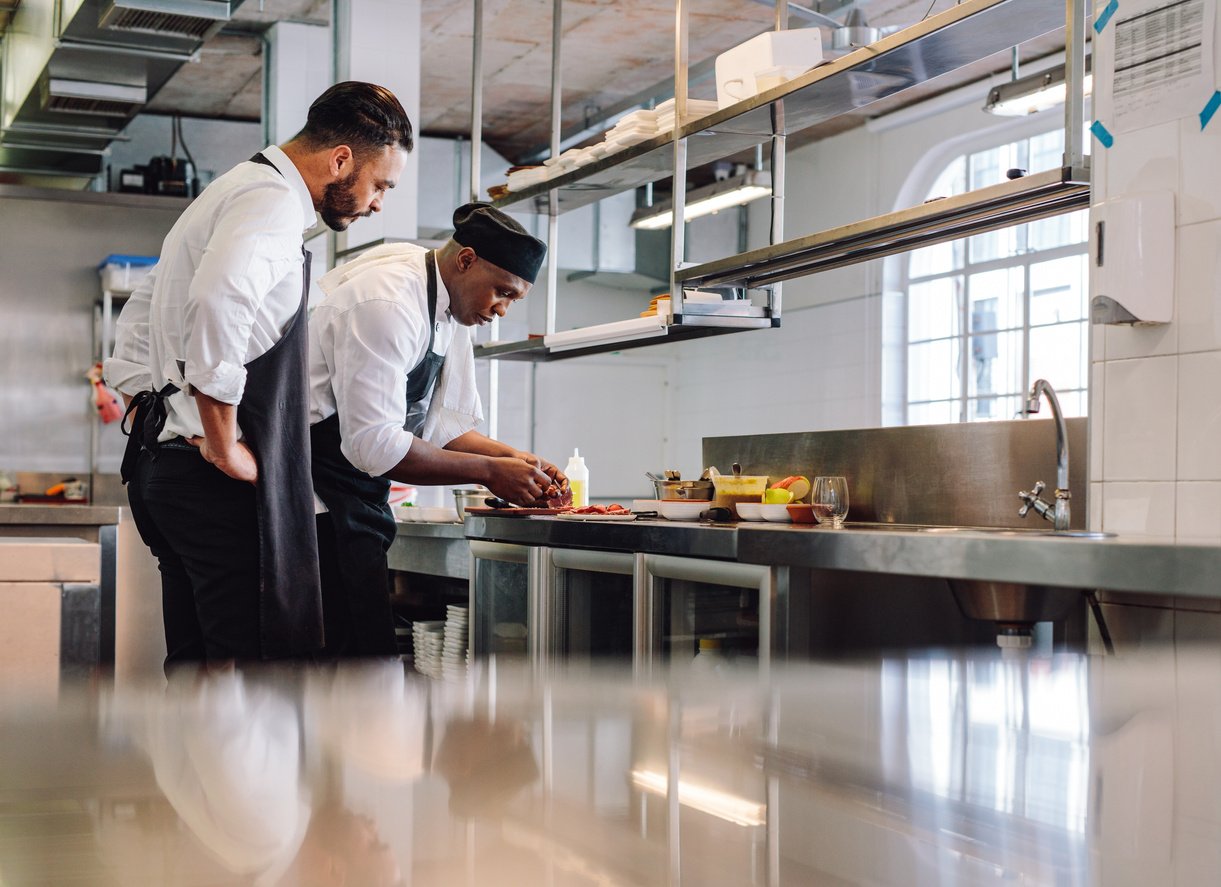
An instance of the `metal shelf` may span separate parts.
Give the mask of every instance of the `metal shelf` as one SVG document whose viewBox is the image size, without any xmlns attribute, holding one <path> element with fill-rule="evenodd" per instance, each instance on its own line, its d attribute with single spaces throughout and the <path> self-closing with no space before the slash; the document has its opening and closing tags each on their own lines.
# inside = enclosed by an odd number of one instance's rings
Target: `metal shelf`
<svg viewBox="0 0 1221 887">
<path fill-rule="evenodd" d="M 781 320 L 767 315 L 764 309 L 756 308 L 752 315 L 712 315 L 691 313 L 699 307 L 691 304 L 687 313 L 656 329 L 624 337 L 560 346 L 547 345 L 544 338 L 533 338 L 525 341 L 476 345 L 474 351 L 476 358 L 485 358 L 534 362 L 545 362 L 602 353 L 613 352 L 648 346 L 749 330 L 778 327 Z"/>
<path fill-rule="evenodd" d="M 1066 25 L 1064 0 L 967 0 L 950 9 L 857 50 L 764 93 L 682 126 L 677 137 L 688 139 L 688 167 L 696 167 L 752 148 L 771 138 L 773 103 L 783 99 L 784 129 L 789 135 L 848 112 L 858 111 L 874 102 Z M 666 133 L 550 180 L 494 201 L 495 207 L 547 213 L 549 192 L 556 191 L 561 213 L 672 175 L 674 133 Z"/>
<path fill-rule="evenodd" d="M 1068 212 L 1089 206 L 1089 168 L 1063 168 L 1035 174 L 960 195 L 931 201 L 924 204 L 712 262 L 681 269 L 675 273 L 676 280 L 688 288 L 729 286 L 757 288 L 805 275 Z"/>
</svg>

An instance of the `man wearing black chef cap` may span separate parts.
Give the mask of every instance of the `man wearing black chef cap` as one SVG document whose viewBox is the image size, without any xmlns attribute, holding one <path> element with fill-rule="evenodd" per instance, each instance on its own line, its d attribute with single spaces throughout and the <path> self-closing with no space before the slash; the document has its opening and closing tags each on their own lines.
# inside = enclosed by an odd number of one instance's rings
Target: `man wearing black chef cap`
<svg viewBox="0 0 1221 887">
<path fill-rule="evenodd" d="M 511 305 L 525 297 L 536 278 L 547 247 L 508 216 L 487 204 L 471 203 L 454 211 L 454 236 L 436 251 L 409 244 L 380 245 L 330 272 L 319 281 L 326 297 L 310 315 L 311 432 L 315 496 L 319 499 L 318 533 L 328 654 L 339 656 L 383 656 L 397 653 L 388 593 L 387 551 L 396 533 L 387 499 L 391 480 L 415 484 L 482 483 L 500 497 L 521 504 L 542 504 L 567 492 L 567 480 L 555 465 L 477 432 L 482 413 L 476 385 L 470 328 L 504 316 Z"/>
<path fill-rule="evenodd" d="M 413 144 L 412 125 L 397 98 L 384 87 L 351 80 L 331 87 L 311 105 L 304 129 L 281 147 L 273 144 L 212 182 L 183 213 L 163 242 L 159 263 L 127 302 L 118 321 L 114 356 L 106 364 L 107 380 L 130 400 L 131 433 L 122 468 L 136 527 L 159 562 L 168 665 L 190 660 L 222 661 L 313 656 L 321 647 L 323 627 L 309 453 L 307 312 L 309 257 L 303 247 L 303 233 L 316 225 L 316 212 L 331 229 L 343 231 L 356 219 L 376 212 L 401 174 Z"/>
</svg>

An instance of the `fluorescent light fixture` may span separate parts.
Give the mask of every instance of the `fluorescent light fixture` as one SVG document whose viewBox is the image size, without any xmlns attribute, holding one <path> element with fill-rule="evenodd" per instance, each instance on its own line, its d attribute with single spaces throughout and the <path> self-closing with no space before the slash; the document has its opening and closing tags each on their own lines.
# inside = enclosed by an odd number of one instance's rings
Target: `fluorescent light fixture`
<svg viewBox="0 0 1221 887">
<path fill-rule="evenodd" d="M 760 826 L 766 824 L 766 810 L 764 805 L 711 788 L 695 785 L 680 779 L 678 794 L 679 803 L 735 824 L 743 826 Z M 655 795 L 666 796 L 668 779 L 665 774 L 652 770 L 633 770 L 630 778 L 637 788 Z"/>
<path fill-rule="evenodd" d="M 984 110 L 1002 116 L 1024 116 L 1048 109 L 1064 103 L 1066 99 L 1065 67 L 1061 65 L 1046 71 L 1025 77 L 994 87 L 989 91 Z M 1092 93 L 1092 75 L 1088 56 L 1083 84 L 1083 94 L 1087 96 Z"/>
<path fill-rule="evenodd" d="M 686 197 L 685 219 L 689 220 L 725 209 L 746 204 L 756 199 L 771 195 L 771 175 L 767 172 L 752 170 L 741 175 L 728 178 L 690 191 Z M 653 206 L 637 209 L 633 215 L 630 224 L 634 229 L 657 230 L 670 227 L 673 223 L 672 202 L 664 201 Z"/>
</svg>

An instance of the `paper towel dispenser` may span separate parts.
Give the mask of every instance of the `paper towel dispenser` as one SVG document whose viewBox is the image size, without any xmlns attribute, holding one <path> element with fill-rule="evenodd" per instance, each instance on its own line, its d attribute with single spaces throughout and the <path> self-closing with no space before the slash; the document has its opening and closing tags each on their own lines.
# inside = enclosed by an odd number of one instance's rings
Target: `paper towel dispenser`
<svg viewBox="0 0 1221 887">
<path fill-rule="evenodd" d="M 1093 210 L 1094 232 L 1092 247 L 1094 292 L 1091 302 L 1091 321 L 1096 324 L 1145 324 L 1168 323 L 1172 319 L 1175 287 L 1175 194 L 1170 191 L 1156 191 L 1118 197 L 1099 204 Z"/>
</svg>

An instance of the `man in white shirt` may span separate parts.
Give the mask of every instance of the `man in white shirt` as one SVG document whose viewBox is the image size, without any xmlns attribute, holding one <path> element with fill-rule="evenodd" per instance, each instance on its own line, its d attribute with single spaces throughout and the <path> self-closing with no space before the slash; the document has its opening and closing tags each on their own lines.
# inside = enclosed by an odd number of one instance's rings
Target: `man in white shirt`
<svg viewBox="0 0 1221 887">
<path fill-rule="evenodd" d="M 372 83 L 348 82 L 331 87 L 311 105 L 305 128 L 284 146 L 271 146 L 214 181 L 183 214 L 164 241 L 160 261 L 126 305 L 117 323 L 115 356 L 106 362 L 106 380 L 124 394 L 134 421 L 122 469 L 137 529 L 159 560 L 168 664 L 193 660 L 217 661 L 310 656 L 322 646 L 322 619 L 312 490 L 309 473 L 307 334 L 308 255 L 303 248 L 303 233 L 314 226 L 316 210 L 334 231 L 378 210 L 387 191 L 394 187 L 413 145 L 411 124 L 394 94 Z"/>
<path fill-rule="evenodd" d="M 388 593 L 387 551 L 395 535 L 395 523 L 387 502 L 390 480 L 423 484 L 483 483 L 497 495 L 520 504 L 541 504 L 564 495 L 568 481 L 555 465 L 476 432 L 482 414 L 475 382 L 470 327 L 489 322 L 527 294 L 536 277 L 547 248 L 512 219 L 487 204 L 472 203 L 454 212 L 454 237 L 436 252 L 404 243 L 379 247 L 325 275 L 319 283 L 326 295 L 310 317 L 310 409 L 314 489 L 319 501 L 318 532 L 328 656 L 388 656 L 397 653 Z"/>
</svg>

